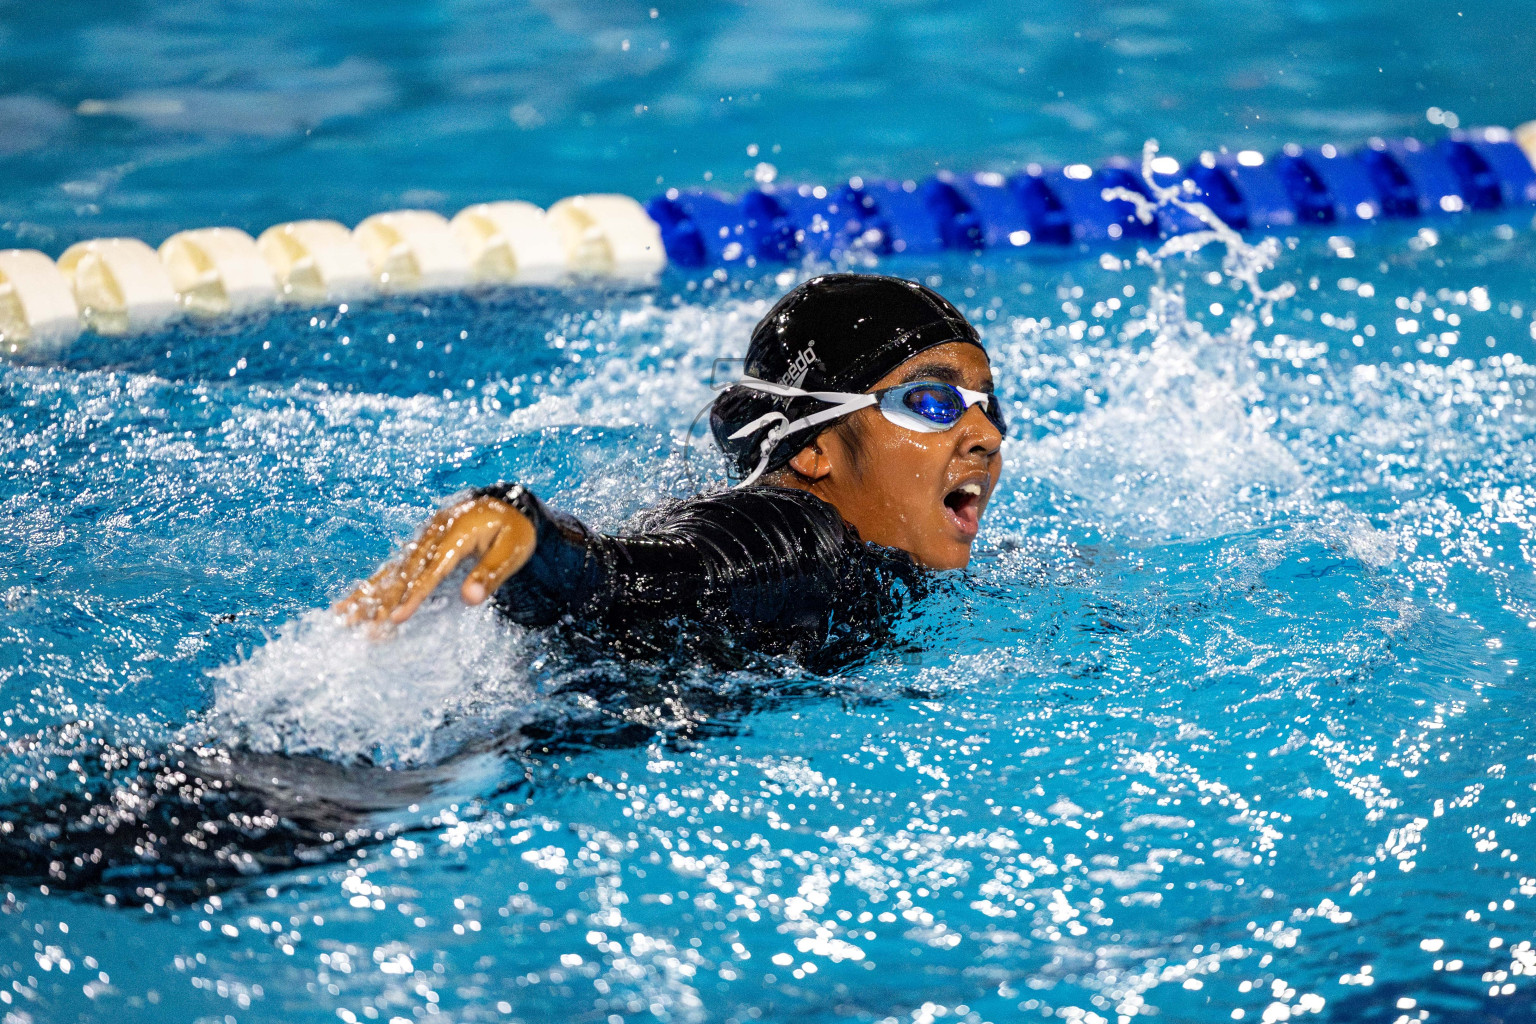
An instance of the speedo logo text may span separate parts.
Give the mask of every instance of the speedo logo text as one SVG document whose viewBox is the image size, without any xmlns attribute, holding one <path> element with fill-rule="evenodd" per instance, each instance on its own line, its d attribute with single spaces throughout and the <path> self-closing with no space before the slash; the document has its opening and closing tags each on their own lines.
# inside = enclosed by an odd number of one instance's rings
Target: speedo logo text
<svg viewBox="0 0 1536 1024">
<path fill-rule="evenodd" d="M 784 382 L 788 387 L 800 388 L 810 368 L 818 361 L 814 351 L 814 341 L 810 341 L 806 346 L 790 363 L 787 369 Z"/>
</svg>

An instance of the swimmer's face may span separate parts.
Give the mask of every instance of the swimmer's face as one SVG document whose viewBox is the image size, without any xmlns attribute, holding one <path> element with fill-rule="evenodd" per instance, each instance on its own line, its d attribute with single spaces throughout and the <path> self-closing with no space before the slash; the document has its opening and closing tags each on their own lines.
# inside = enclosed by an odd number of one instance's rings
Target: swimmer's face
<svg viewBox="0 0 1536 1024">
<path fill-rule="evenodd" d="M 963 568 L 968 564 L 981 517 L 999 478 L 1001 435 L 979 406 L 973 406 L 947 432 L 918 432 L 888 421 L 876 408 L 863 408 L 820 436 L 790 461 L 801 485 L 831 503 L 865 540 L 909 552 L 918 563 L 937 569 Z M 994 389 L 988 358 L 978 346 L 957 342 L 931 348 L 904 362 L 874 385 L 872 391 L 920 380 L 939 381 L 977 391 Z"/>
</svg>

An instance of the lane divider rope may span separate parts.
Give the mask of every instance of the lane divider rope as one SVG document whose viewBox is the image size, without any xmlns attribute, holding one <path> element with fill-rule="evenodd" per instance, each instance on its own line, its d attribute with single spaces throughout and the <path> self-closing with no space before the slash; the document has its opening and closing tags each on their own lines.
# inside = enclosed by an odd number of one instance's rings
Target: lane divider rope
<svg viewBox="0 0 1536 1024">
<path fill-rule="evenodd" d="M 961 176 L 942 172 L 920 182 L 850 180 L 838 185 L 768 185 L 734 197 L 713 191 L 672 189 L 644 204 L 618 193 L 571 196 L 544 210 L 523 200 L 476 203 L 450 218 L 429 210 L 397 210 L 372 215 L 351 229 L 333 220 L 300 220 L 270 227 L 255 238 L 231 226 L 178 231 L 155 249 L 133 237 L 92 239 L 72 245 L 55 260 L 36 250 L 0 250 L 0 352 L 59 352 L 84 330 L 117 337 L 160 331 L 182 316 L 208 321 L 282 306 L 313 307 L 383 295 L 407 295 L 500 285 L 551 285 L 575 277 L 650 281 L 670 264 L 685 269 L 837 259 L 854 252 L 887 255 L 1075 246 L 1083 250 L 1203 228 L 1174 206 L 1162 203 L 1149 223 L 1125 194 L 1150 198 L 1149 184 L 1181 187 L 1237 230 L 1267 231 L 1536 206 L 1536 124 L 1533 120 L 1512 131 L 1495 127 L 1453 133 L 1435 142 L 1375 139 L 1350 153 L 1329 145 L 1306 149 L 1292 145 L 1267 156 L 1254 150 L 1207 152 L 1183 165 L 1169 156 L 1150 156 L 1140 168 L 1124 160 Z"/>
</svg>

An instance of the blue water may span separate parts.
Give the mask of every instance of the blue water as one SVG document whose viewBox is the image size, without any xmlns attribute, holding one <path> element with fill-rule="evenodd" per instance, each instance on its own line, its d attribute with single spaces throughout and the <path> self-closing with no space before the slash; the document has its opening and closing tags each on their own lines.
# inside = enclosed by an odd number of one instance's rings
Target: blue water
<svg viewBox="0 0 1536 1024">
<path fill-rule="evenodd" d="M 321 611 L 458 487 L 510 477 L 605 529 L 719 474 L 706 445 L 684 446 L 715 356 L 740 353 L 754 319 L 811 267 L 745 278 L 379 302 L 116 341 L 86 336 L 52 363 L 0 363 L 0 851 L 0 1020 L 11 1021 L 1085 1021 L 1524 1021 L 1536 1018 L 1536 867 L 1532 663 L 1536 655 L 1536 235 L 1524 210 L 1283 239 L 1262 284 L 1296 291 L 1267 310 L 1247 302 L 1214 249 L 1151 266 L 1126 249 L 1103 258 L 892 260 L 882 268 L 930 281 L 982 325 L 1016 432 L 970 574 L 900 623 L 902 647 L 825 678 L 779 663 L 723 674 L 701 665 L 619 666 L 571 656 L 558 630 L 524 632 L 442 601 L 382 645 L 346 632 Z M 67 4 L 0 7 L 0 241 L 58 251 L 77 238 L 324 215 L 352 220 L 399 203 L 453 210 L 467 201 L 743 181 L 756 172 L 812 180 L 1132 153 L 1151 136 L 1169 152 L 1439 132 L 1427 109 L 1506 126 L 1536 112 L 1529 27 L 1507 9 L 1363 5 L 770 5 L 379 5 Z M 209 792 L 146 794 L 195 749 L 248 789 L 325 801 L 337 833 L 258 821 Z M 131 850 L 148 827 L 194 836 L 156 872 Z"/>
</svg>

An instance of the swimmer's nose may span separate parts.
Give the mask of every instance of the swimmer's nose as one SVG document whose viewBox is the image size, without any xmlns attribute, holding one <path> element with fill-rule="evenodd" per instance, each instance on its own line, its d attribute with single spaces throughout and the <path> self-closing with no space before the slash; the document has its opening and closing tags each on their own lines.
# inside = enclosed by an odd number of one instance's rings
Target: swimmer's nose
<svg viewBox="0 0 1536 1024">
<path fill-rule="evenodd" d="M 989 457 L 999 452 L 1003 439 L 1003 435 L 982 410 L 981 406 L 975 405 L 966 410 L 961 419 L 959 427 L 963 432 L 960 445 L 960 450 L 967 453 L 980 453 Z"/>
</svg>

